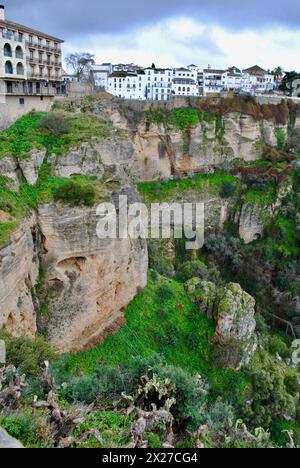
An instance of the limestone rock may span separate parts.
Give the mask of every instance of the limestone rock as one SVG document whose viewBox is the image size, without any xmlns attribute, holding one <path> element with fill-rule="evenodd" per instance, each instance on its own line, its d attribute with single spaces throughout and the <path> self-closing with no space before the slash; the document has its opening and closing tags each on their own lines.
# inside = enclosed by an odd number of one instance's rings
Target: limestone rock
<svg viewBox="0 0 300 468">
<path fill-rule="evenodd" d="M 62 352 L 77 351 L 97 345 L 111 332 L 116 331 L 124 319 L 123 311 L 138 292 L 146 286 L 148 263 L 147 246 L 145 241 L 126 239 L 99 239 L 96 234 L 96 226 L 99 219 L 96 215 L 96 209 L 66 207 L 53 205 L 42 205 L 38 211 L 39 224 L 44 240 L 45 254 L 43 258 L 46 271 L 46 283 L 49 289 L 48 302 L 48 317 L 46 325 L 50 342 Z"/>
<path fill-rule="evenodd" d="M 201 280 L 200 278 L 193 278 L 186 283 L 186 291 L 191 295 L 191 300 L 199 305 L 200 311 L 210 319 L 214 319 L 214 312 L 217 296 L 217 289 L 215 284 L 211 282 Z"/>
<path fill-rule="evenodd" d="M 17 449 L 24 448 L 22 444 L 18 441 L 9 435 L 5 430 L 0 427 L 0 449 Z"/>
<path fill-rule="evenodd" d="M 249 363 L 252 356 L 256 350 L 257 344 L 255 334 L 256 324 L 255 317 L 255 302 L 254 298 L 244 291 L 239 284 L 231 283 L 221 291 L 219 298 L 216 331 L 215 342 L 220 351 L 219 356 L 219 360 L 220 364 L 237 369 Z"/>
<path fill-rule="evenodd" d="M 263 237 L 264 229 L 266 224 L 266 220 L 271 218 L 270 217 L 269 207 L 255 205 L 244 203 L 238 216 L 239 232 L 240 238 L 244 240 L 245 244 L 248 244 Z"/>
<path fill-rule="evenodd" d="M 23 175 L 27 181 L 31 185 L 35 185 L 37 181 L 39 174 L 40 169 L 44 161 L 46 154 L 46 149 L 44 149 L 39 151 L 35 150 L 30 153 L 27 158 L 19 158 L 18 163 L 21 169 Z"/>
<path fill-rule="evenodd" d="M 10 179 L 8 183 L 12 190 L 17 191 L 19 191 L 18 190 L 20 186 L 19 180 L 17 174 L 17 164 L 14 158 L 10 157 L 3 157 L 5 158 L 0 158 L 0 177 L 5 177 Z"/>
<path fill-rule="evenodd" d="M 186 290 L 191 294 L 191 298 L 199 305 L 200 312 L 204 314 L 210 319 L 215 321 L 216 325 L 216 329 L 214 342 L 215 346 L 215 357 L 219 365 L 229 368 L 238 369 L 248 364 L 256 350 L 257 346 L 255 331 L 256 327 L 255 314 L 255 302 L 254 298 L 244 291 L 239 284 L 231 283 L 219 291 L 214 283 L 199 280 L 197 277 L 186 283 Z"/>
<path fill-rule="evenodd" d="M 37 257 L 35 237 L 35 230 L 36 220 L 34 214 L 30 218 L 24 219 L 21 226 L 12 235 L 9 243 L 0 249 L 0 330 L 4 325 L 8 331 L 15 335 L 20 335 L 25 334 L 30 336 L 34 336 L 36 331 L 36 322 L 34 302 L 32 292 L 38 276 L 38 270 L 39 266 Z"/>
</svg>

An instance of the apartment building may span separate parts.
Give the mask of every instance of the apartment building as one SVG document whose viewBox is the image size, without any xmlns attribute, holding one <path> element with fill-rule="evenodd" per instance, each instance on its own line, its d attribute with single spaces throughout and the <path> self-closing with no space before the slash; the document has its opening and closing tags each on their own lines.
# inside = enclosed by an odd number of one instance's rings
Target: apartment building
<svg viewBox="0 0 300 468">
<path fill-rule="evenodd" d="M 233 92 L 237 92 L 241 91 L 243 82 L 243 75 L 241 70 L 234 66 L 228 69 L 225 76 L 225 87 L 226 91 Z"/>
<path fill-rule="evenodd" d="M 50 109 L 55 96 L 65 92 L 65 84 L 62 80 L 62 56 L 61 45 L 64 41 L 58 38 L 6 19 L 4 6 L 0 4 L 0 128 L 4 128 L 22 115 L 34 109 L 42 111 L 46 111 Z"/>
<path fill-rule="evenodd" d="M 108 82 L 107 91 L 111 94 L 117 97 L 125 99 L 136 100 L 146 100 L 146 76 L 144 70 L 139 70 L 136 72 L 128 72 L 124 71 L 116 72 L 111 73 L 108 77 Z"/>
<path fill-rule="evenodd" d="M 274 90 L 275 86 L 275 75 L 271 73 L 256 65 L 247 69 L 243 70 L 242 87 L 242 91 L 256 94 L 268 92 Z"/>
<path fill-rule="evenodd" d="M 174 70 L 173 86 L 172 88 L 173 94 L 177 96 L 195 96 L 199 95 L 199 90 L 197 78 L 198 76 L 198 70 L 192 70 L 188 68 L 178 68 Z"/>
<path fill-rule="evenodd" d="M 92 68 L 91 73 L 95 86 L 103 91 L 107 91 L 108 89 L 108 78 L 113 72 L 113 65 L 110 63 L 104 63 L 99 65 L 97 64 L 93 65 Z"/>
<path fill-rule="evenodd" d="M 209 68 L 203 70 L 203 92 L 204 96 L 217 95 L 224 91 L 226 87 L 226 70 L 213 69 L 209 67 Z"/>
<path fill-rule="evenodd" d="M 172 94 L 172 88 L 173 72 L 172 68 L 166 69 L 150 67 L 145 70 L 146 78 L 146 95 L 148 100 L 159 101 L 170 101 Z"/>
<path fill-rule="evenodd" d="M 63 40 L 5 19 L 5 7 L 1 5 L 0 8 L 0 94 L 3 96 L 15 95 L 21 96 L 21 102 L 23 102 L 25 96 L 53 96 L 62 92 L 61 82 L 62 70 L 62 57 L 61 46 Z"/>
</svg>

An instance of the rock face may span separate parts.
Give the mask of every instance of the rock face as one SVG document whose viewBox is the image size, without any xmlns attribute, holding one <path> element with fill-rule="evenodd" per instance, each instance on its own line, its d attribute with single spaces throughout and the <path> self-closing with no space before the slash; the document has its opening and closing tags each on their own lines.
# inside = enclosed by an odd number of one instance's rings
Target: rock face
<svg viewBox="0 0 300 468">
<path fill-rule="evenodd" d="M 43 257 L 46 273 L 45 281 L 49 288 L 47 301 L 48 315 L 45 319 L 50 342 L 61 351 L 76 351 L 98 344 L 102 341 L 108 330 L 115 329 L 122 323 L 124 310 L 138 292 L 146 286 L 147 281 L 148 259 L 146 241 L 126 239 L 119 240 L 113 239 L 99 239 L 96 234 L 97 217 L 94 209 L 74 209 L 52 205 L 46 205 L 39 208 L 38 216 L 40 229 L 44 240 L 45 253 Z"/>
<path fill-rule="evenodd" d="M 146 241 L 123 239 L 99 239 L 96 234 L 96 226 L 99 219 L 96 215 L 96 208 L 72 208 L 53 204 L 40 206 L 38 212 L 23 220 L 21 227 L 15 231 L 7 245 L 0 249 L 0 328 L 4 327 L 14 335 L 25 335 L 33 337 L 38 329 L 47 331 L 50 342 L 61 352 L 76 351 L 98 344 L 111 332 L 116 331 L 124 319 L 123 312 L 134 297 L 147 284 L 148 257 Z M 37 296 L 35 288 L 43 271 L 43 297 Z M 44 315 L 39 314 L 40 309 L 44 311 Z"/>
<path fill-rule="evenodd" d="M 186 289 L 190 293 L 192 300 L 198 304 L 201 312 L 216 323 L 216 329 L 214 343 L 216 346 L 215 358 L 220 365 L 227 368 L 232 368 L 237 370 L 244 366 L 249 364 L 251 358 L 255 352 L 257 347 L 257 343 L 255 333 L 256 326 L 255 315 L 255 302 L 254 298 L 244 291 L 239 284 L 231 283 L 219 291 L 214 283 L 199 280 L 199 278 L 195 278 L 186 283 Z"/>
<path fill-rule="evenodd" d="M 11 189 L 16 191 L 19 189 L 20 185 L 19 180 L 17 174 L 17 163 L 14 158 L 6 157 L 2 158 L 0 158 L 0 177 L 4 177 L 10 179 L 10 185 Z"/>
<path fill-rule="evenodd" d="M 255 302 L 254 298 L 244 291 L 239 284 L 231 283 L 220 291 L 216 322 L 217 320 L 215 343 L 219 347 L 218 358 L 220 364 L 237 369 L 249 363 L 252 356 L 256 350 L 257 344 L 255 336 L 256 322 L 254 317 L 255 313 Z"/>
<path fill-rule="evenodd" d="M 36 150 L 32 151 L 28 158 L 23 158 L 25 159 L 19 158 L 18 160 L 18 164 L 21 170 L 22 174 L 30 185 L 35 185 L 37 181 L 39 174 L 40 169 L 44 161 L 46 154 L 46 149 L 42 150 Z"/>
<path fill-rule="evenodd" d="M 246 203 L 242 205 L 241 212 L 236 214 L 236 221 L 239 226 L 239 234 L 241 239 L 244 240 L 245 244 L 248 244 L 263 237 L 265 225 L 266 225 L 266 218 L 269 219 L 270 215 L 269 208 L 263 206 L 253 205 Z"/>
<path fill-rule="evenodd" d="M 105 110 L 94 108 L 95 114 L 106 115 L 113 128 L 109 137 L 100 140 L 95 139 L 89 144 L 84 144 L 71 150 L 68 155 L 57 158 L 53 155 L 49 160 L 53 167 L 54 174 L 58 176 L 69 176 L 75 174 L 81 174 L 101 176 L 108 171 L 112 178 L 131 178 L 134 182 L 147 181 L 163 178 L 169 178 L 175 175 L 184 175 L 226 165 L 235 159 L 241 159 L 245 161 L 253 161 L 262 158 L 263 148 L 265 144 L 273 146 L 277 143 L 275 135 L 276 126 L 273 121 L 267 121 L 262 124 L 250 116 L 232 112 L 222 117 L 220 129 L 216 120 L 208 121 L 203 121 L 184 132 L 175 128 L 166 128 L 161 124 L 149 123 L 145 116 L 135 119 L 128 115 L 126 119 L 119 107 L 113 107 Z"/>
<path fill-rule="evenodd" d="M 30 336 L 34 336 L 36 331 L 36 321 L 33 294 L 33 289 L 37 279 L 39 266 L 36 248 L 35 229 L 35 216 L 33 215 L 28 219 L 24 220 L 21 227 L 12 235 L 10 243 L 6 246 L 0 249 L 0 328 L 5 326 L 9 332 L 18 335 L 25 334 Z"/>
<path fill-rule="evenodd" d="M 18 441 L 9 435 L 5 430 L 0 427 L 0 449 L 17 449 L 24 448 L 22 444 Z"/>
</svg>

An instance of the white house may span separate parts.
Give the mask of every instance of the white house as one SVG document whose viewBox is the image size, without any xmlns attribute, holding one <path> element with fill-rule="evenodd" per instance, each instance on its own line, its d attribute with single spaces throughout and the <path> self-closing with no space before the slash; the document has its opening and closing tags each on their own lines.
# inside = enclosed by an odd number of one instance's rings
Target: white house
<svg viewBox="0 0 300 468">
<path fill-rule="evenodd" d="M 263 93 L 272 91 L 275 87 L 275 77 L 272 73 L 268 72 L 257 65 L 250 68 L 243 70 L 242 87 L 242 91 L 251 93 L 255 94 L 259 93 Z"/>
<path fill-rule="evenodd" d="M 217 69 L 208 68 L 203 70 L 203 92 L 204 96 L 211 95 L 219 94 L 226 89 L 227 73 L 225 70 L 221 70 Z"/>
<path fill-rule="evenodd" d="M 225 80 L 225 89 L 230 92 L 238 92 L 242 89 L 243 77 L 242 71 L 236 67 L 232 67 L 227 70 Z"/>
<path fill-rule="evenodd" d="M 179 68 L 174 70 L 174 76 L 173 80 L 172 93 L 178 96 L 199 96 L 198 77 L 198 70 L 196 69 L 191 70 L 188 68 Z"/>
<path fill-rule="evenodd" d="M 172 69 L 161 69 L 152 67 L 145 70 L 146 84 L 146 92 L 148 100 L 163 101 L 167 101 L 171 99 L 172 93 L 172 85 L 173 73 Z"/>
<path fill-rule="evenodd" d="M 146 76 L 144 71 L 141 70 L 136 72 L 114 72 L 108 76 L 108 84 L 107 91 L 113 95 L 124 99 L 141 100 L 146 100 Z"/>
<path fill-rule="evenodd" d="M 104 63 L 100 65 L 93 65 L 92 67 L 91 74 L 92 74 L 95 85 L 96 86 L 106 91 L 107 91 L 108 87 L 108 77 L 113 71 L 113 65 L 110 63 Z"/>
</svg>

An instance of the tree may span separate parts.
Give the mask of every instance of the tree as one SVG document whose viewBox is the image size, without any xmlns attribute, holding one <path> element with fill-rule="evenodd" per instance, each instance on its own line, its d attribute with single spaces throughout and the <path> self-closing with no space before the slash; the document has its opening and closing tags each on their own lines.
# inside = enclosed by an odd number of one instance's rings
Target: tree
<svg viewBox="0 0 300 468">
<path fill-rule="evenodd" d="M 284 77 L 279 88 L 281 91 L 285 92 L 289 92 L 290 95 L 292 95 L 293 89 L 293 82 L 300 79 L 300 73 L 299 73 L 295 71 L 290 71 L 292 72 L 287 72 Z"/>
<path fill-rule="evenodd" d="M 78 77 L 79 81 L 84 81 L 89 79 L 91 68 L 95 64 L 94 55 L 87 52 L 79 53 L 68 54 L 65 59 L 67 66 L 73 69 L 75 75 Z"/>
<path fill-rule="evenodd" d="M 275 68 L 273 72 L 277 86 L 278 86 L 280 81 L 283 76 L 283 72 L 284 72 L 282 67 L 279 66 Z"/>
</svg>

